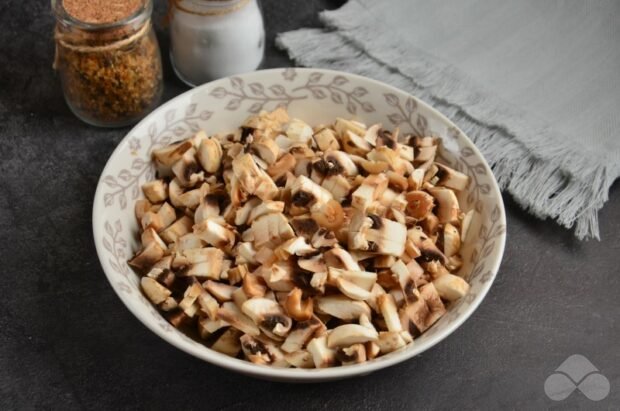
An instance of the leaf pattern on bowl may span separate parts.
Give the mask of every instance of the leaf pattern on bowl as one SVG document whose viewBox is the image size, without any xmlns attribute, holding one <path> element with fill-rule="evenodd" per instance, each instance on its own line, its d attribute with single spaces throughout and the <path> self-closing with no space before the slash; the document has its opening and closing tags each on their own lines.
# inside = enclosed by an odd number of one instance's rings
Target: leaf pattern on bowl
<svg viewBox="0 0 620 411">
<path fill-rule="evenodd" d="M 141 195 L 141 184 L 155 177 L 150 160 L 151 150 L 184 138 L 232 113 L 239 118 L 281 106 L 287 107 L 310 100 L 337 107 L 352 116 L 363 116 L 377 113 L 378 108 L 387 113 L 385 122 L 415 135 L 436 135 L 451 143 L 451 156 L 442 158 L 452 167 L 470 176 L 471 180 L 464 202 L 468 208 L 473 208 L 485 219 L 476 229 L 477 239 L 470 258 L 472 262 L 469 277 L 472 289 L 466 296 L 450 306 L 448 312 L 438 323 L 446 325 L 458 320 L 479 297 L 480 292 L 487 289 L 495 274 L 494 269 L 496 261 L 492 253 L 501 246 L 506 230 L 498 200 L 491 184 L 494 178 L 467 138 L 455 127 L 443 125 L 422 109 L 418 100 L 381 89 L 361 86 L 344 74 L 289 68 L 280 70 L 275 80 L 259 81 L 254 75 L 239 76 L 221 81 L 204 89 L 210 103 L 191 101 L 166 110 L 160 115 L 147 118 L 146 123 L 138 125 L 121 145 L 119 156 L 125 160 L 126 167 L 113 168 L 100 179 L 101 193 L 95 200 L 103 205 L 102 209 L 111 211 L 100 221 L 103 235 L 95 239 L 102 245 L 103 253 L 100 257 L 107 274 L 113 273 L 112 284 L 119 293 L 129 295 L 143 307 L 155 321 L 158 327 L 166 333 L 176 333 L 191 344 L 200 344 L 176 331 L 140 292 L 138 278 L 126 263 L 134 250 L 133 205 Z M 440 327 L 436 325 L 427 330 L 423 337 L 430 337 L 438 332 Z M 395 352 L 372 361 L 384 361 L 399 353 Z M 117 216 L 128 215 L 125 226 Z"/>
</svg>

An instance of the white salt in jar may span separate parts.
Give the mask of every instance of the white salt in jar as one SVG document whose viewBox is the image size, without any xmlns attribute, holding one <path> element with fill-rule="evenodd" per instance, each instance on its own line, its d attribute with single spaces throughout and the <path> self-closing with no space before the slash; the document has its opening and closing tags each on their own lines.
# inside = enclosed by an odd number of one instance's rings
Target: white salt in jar
<svg viewBox="0 0 620 411">
<path fill-rule="evenodd" d="M 171 6 L 170 34 L 171 38 L 171 58 L 174 69 L 179 78 L 189 85 L 196 86 L 214 79 L 255 70 L 261 63 L 264 53 L 265 34 L 262 15 L 257 0 L 170 0 Z"/>
</svg>

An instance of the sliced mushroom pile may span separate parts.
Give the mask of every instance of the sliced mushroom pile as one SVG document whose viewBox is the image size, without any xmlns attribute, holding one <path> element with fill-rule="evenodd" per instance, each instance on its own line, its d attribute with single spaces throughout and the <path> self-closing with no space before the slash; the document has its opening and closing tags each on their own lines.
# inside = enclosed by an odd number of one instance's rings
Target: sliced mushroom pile
<svg viewBox="0 0 620 411">
<path fill-rule="evenodd" d="M 313 127 L 298 119 L 291 119 L 283 108 L 249 118 L 240 128 L 230 134 L 209 136 L 203 131 L 189 139 L 152 151 L 158 178 L 142 186 L 146 198 L 137 202 L 135 212 L 141 227 L 142 248 L 129 262 L 141 276 L 142 292 L 162 311 L 170 323 L 222 353 L 256 363 L 280 367 L 318 368 L 364 362 L 406 346 L 443 316 L 448 304 L 466 295 L 470 285 L 457 273 L 462 264 L 460 252 L 472 215 L 461 211 L 456 194 L 467 187 L 469 177 L 436 161 L 439 138 L 404 135 L 375 126 L 338 118 L 333 125 Z"/>
</svg>

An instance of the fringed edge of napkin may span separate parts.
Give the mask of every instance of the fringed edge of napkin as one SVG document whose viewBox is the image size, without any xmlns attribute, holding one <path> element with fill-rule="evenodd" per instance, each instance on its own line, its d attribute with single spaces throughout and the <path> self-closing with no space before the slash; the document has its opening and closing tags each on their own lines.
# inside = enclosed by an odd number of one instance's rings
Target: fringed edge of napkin
<svg viewBox="0 0 620 411">
<path fill-rule="evenodd" d="M 280 34 L 275 43 L 288 52 L 291 59 L 304 66 L 322 67 L 350 71 L 373 78 L 379 78 L 395 86 L 408 91 L 436 107 L 455 122 L 476 144 L 491 166 L 502 190 L 508 191 L 522 207 L 539 218 L 552 218 L 567 229 L 576 226 L 575 235 L 580 239 L 599 238 L 598 212 L 607 200 L 610 186 L 620 173 L 620 162 L 613 159 L 618 153 L 607 153 L 613 157 L 601 159 L 601 153 L 581 151 L 556 143 L 560 137 L 544 125 L 536 124 L 526 116 L 476 89 L 474 85 L 453 68 L 442 65 L 421 51 L 413 57 L 396 48 L 389 50 L 378 59 L 371 56 L 360 44 L 347 37 L 345 31 L 328 32 L 318 29 L 303 29 Z M 330 14 L 324 13 L 321 18 L 331 25 Z M 401 66 L 406 64 L 408 71 L 403 73 Z M 346 20 L 339 9 L 339 20 Z M 486 118 L 483 125 L 475 118 Z M 382 63 L 386 60 L 391 62 L 390 67 Z"/>
</svg>

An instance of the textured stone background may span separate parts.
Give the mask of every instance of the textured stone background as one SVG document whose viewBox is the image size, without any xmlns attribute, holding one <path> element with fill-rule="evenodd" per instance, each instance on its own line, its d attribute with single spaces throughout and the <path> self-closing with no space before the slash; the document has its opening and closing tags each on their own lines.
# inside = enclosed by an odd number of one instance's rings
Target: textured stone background
<svg viewBox="0 0 620 411">
<path fill-rule="evenodd" d="M 91 205 L 98 177 L 109 155 L 128 129 L 100 130 L 82 124 L 68 111 L 51 67 L 53 55 L 52 18 L 48 1 L 3 0 L 0 5 L 0 334 L 0 409 L 115 409 L 119 408 L 232 409 L 393 409 L 498 408 L 537 409 L 558 406 L 612 408 L 620 402 L 620 301 L 620 184 L 613 186 L 610 201 L 601 214 L 602 242 L 578 243 L 570 233 L 552 224 L 532 219 L 507 198 L 508 241 L 503 264 L 492 290 L 475 314 L 448 339 L 415 359 L 367 377 L 326 384 L 292 385 L 259 381 L 224 371 L 183 353 L 157 338 L 134 318 L 114 294 L 99 265 L 91 234 Z M 589 358 L 611 382 L 611 395 L 600 403 L 592 403 L 577 391 L 562 403 L 554 403 L 544 395 L 543 382 L 566 357 L 577 352 Z M 262 1 L 269 34 L 265 68 L 290 65 L 287 57 L 273 47 L 273 34 L 303 26 L 317 26 L 316 12 L 341 5 L 342 1 L 314 0 Z M 166 57 L 166 100 L 187 89 L 173 75 Z M 158 33 L 164 56 L 168 54 L 168 38 L 158 23 Z M 166 6 L 157 0 L 156 22 L 160 23 Z"/>
</svg>

